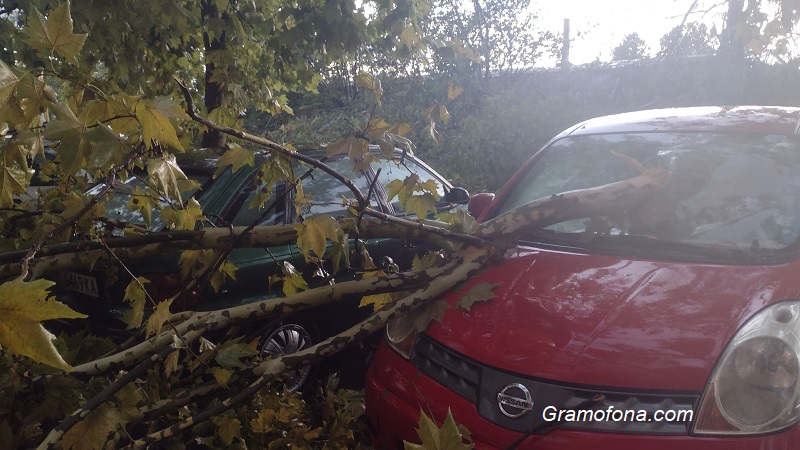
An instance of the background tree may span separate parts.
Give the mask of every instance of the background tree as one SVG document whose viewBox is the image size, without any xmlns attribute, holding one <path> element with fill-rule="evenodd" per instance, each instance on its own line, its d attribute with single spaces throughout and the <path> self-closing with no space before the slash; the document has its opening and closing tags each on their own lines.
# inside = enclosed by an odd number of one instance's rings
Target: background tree
<svg viewBox="0 0 800 450">
<path fill-rule="evenodd" d="M 663 56 L 669 58 L 680 58 L 702 56 L 711 56 L 715 54 L 718 44 L 718 40 L 716 36 L 710 32 L 705 24 L 688 23 L 682 26 L 677 26 L 661 38 L 659 56 Z"/>
<path fill-rule="evenodd" d="M 634 32 L 625 36 L 621 44 L 616 47 L 612 50 L 612 61 L 621 61 L 640 60 L 646 58 L 649 52 L 649 48 L 644 41 L 638 34 Z"/>
</svg>

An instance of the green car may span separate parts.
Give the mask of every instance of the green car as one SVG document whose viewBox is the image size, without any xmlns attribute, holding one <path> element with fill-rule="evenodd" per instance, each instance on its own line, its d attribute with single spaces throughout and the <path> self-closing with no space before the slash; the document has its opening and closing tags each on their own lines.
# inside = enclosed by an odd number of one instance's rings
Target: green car
<svg viewBox="0 0 800 450">
<path fill-rule="evenodd" d="M 248 226 L 257 221 L 257 225 L 275 225 L 295 223 L 301 220 L 295 212 L 295 191 L 282 181 L 268 187 L 259 181 L 258 171 L 266 156 L 257 154 L 255 164 L 234 170 L 229 166 L 215 177 L 217 158 L 188 154 L 178 158 L 178 164 L 189 179 L 196 181 L 195 187 L 184 193 L 184 199 L 194 198 L 203 206 L 204 227 Z M 282 296 L 281 286 L 270 286 L 269 276 L 282 273 L 287 262 L 308 276 L 316 267 L 306 263 L 300 250 L 295 244 L 265 248 L 242 248 L 233 250 L 228 259 L 236 267 L 235 280 L 228 279 L 216 293 L 210 287 L 171 305 L 171 312 L 186 310 L 213 310 L 249 303 L 270 296 Z M 344 157 L 325 158 L 324 152 L 303 153 L 321 160 L 352 180 L 365 195 L 370 191 L 371 207 L 389 215 L 406 216 L 398 202 L 387 198 L 387 184 L 394 179 L 403 179 L 415 172 L 422 183 L 432 179 L 437 185 L 440 198 L 436 209 L 449 209 L 468 202 L 470 195 L 462 188 L 457 188 L 412 154 L 396 149 L 395 161 L 381 159 L 363 170 L 355 171 L 353 162 Z M 128 271 L 116 265 L 83 272 L 63 272 L 59 274 L 59 299 L 88 316 L 89 329 L 104 335 L 126 336 L 130 334 L 122 318 L 130 308 L 123 301 L 125 289 L 132 279 Z M 320 338 L 344 330 L 368 314 L 367 308 L 357 308 L 360 298 L 354 298 L 351 306 L 324 307 L 265 323 L 259 332 L 263 335 L 261 353 L 278 354 L 291 353 L 315 344 Z M 302 195 L 313 200 L 301 210 L 303 219 L 320 213 L 343 217 L 348 212 L 341 199 L 353 196 L 348 188 L 327 173 L 297 163 L 291 167 L 298 178 L 302 177 Z M 106 222 L 118 226 L 136 224 L 154 230 L 163 229 L 165 221 L 155 209 L 146 222 L 141 210 L 131 209 L 130 205 L 135 193 L 140 194 L 146 183 L 143 176 L 134 176 L 117 184 L 104 198 Z M 178 263 L 179 251 L 174 251 L 150 258 L 126 261 L 125 266 L 135 275 L 145 277 L 150 281 L 146 288 L 160 300 L 170 298 L 184 286 Z M 402 269 L 409 268 L 412 258 L 428 249 L 415 243 L 389 238 L 368 240 L 364 244 L 375 263 L 396 264 Z M 297 389 L 308 377 L 308 368 L 297 372 L 291 388 Z M 250 208 L 255 196 L 269 194 L 262 208 Z M 352 272 L 337 275 L 336 279 L 352 278 Z M 94 186 L 89 193 L 94 194 L 105 186 Z M 369 150 L 379 156 L 380 150 L 376 145 Z"/>
</svg>

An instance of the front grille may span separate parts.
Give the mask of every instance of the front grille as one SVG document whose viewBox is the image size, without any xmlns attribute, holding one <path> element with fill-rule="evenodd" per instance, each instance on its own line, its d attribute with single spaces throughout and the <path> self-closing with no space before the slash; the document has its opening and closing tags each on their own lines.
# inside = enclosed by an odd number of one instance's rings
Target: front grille
<svg viewBox="0 0 800 450">
<path fill-rule="evenodd" d="M 515 431 L 543 434 L 555 428 L 560 428 L 577 430 L 666 435 L 688 435 L 693 413 L 682 413 L 678 416 L 679 411 L 692 411 L 699 400 L 698 394 L 628 392 L 605 388 L 590 388 L 570 386 L 532 378 L 506 372 L 478 363 L 446 347 L 422 333 L 416 342 L 411 362 L 426 375 L 476 405 L 480 415 L 494 424 Z M 498 393 L 513 383 L 523 384 L 530 393 L 534 403 L 533 410 L 514 418 L 503 414 L 497 400 Z M 621 420 L 567 420 L 563 415 L 561 421 L 545 420 L 545 409 L 548 405 L 559 411 L 567 411 L 575 409 L 611 412 L 616 411 L 627 411 L 628 415 Z M 675 415 L 677 421 L 656 420 L 656 411 Z"/>
<path fill-rule="evenodd" d="M 416 342 L 411 362 L 424 373 L 445 386 L 459 395 L 474 403 L 477 403 L 480 384 L 480 367 L 421 333 Z"/>
</svg>

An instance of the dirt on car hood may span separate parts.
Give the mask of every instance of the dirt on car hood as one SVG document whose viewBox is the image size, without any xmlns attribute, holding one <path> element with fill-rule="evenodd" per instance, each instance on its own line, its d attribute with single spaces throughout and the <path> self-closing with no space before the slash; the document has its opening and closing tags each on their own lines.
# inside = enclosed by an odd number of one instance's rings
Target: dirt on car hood
<svg viewBox="0 0 800 450">
<path fill-rule="evenodd" d="M 770 303 L 798 297 L 798 281 L 792 282 L 798 269 L 797 265 L 759 266 L 734 266 L 623 259 L 616 256 L 578 254 L 518 247 L 502 263 L 491 267 L 445 299 L 453 305 L 479 283 L 495 283 L 494 299 L 473 305 L 471 310 L 452 308 L 447 311 L 443 323 L 434 322 L 426 332 L 439 342 L 483 364 L 527 376 L 568 383 L 638 389 L 702 391 L 718 357 L 738 328 L 753 314 Z"/>
</svg>

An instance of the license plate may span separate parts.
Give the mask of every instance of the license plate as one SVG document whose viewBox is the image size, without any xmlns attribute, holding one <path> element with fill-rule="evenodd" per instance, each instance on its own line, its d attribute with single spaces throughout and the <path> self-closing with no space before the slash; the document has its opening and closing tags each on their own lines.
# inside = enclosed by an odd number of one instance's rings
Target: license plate
<svg viewBox="0 0 800 450">
<path fill-rule="evenodd" d="M 79 293 L 95 297 L 99 297 L 99 293 L 97 283 L 94 277 L 72 272 L 61 272 L 61 280 L 62 287 Z"/>
</svg>

